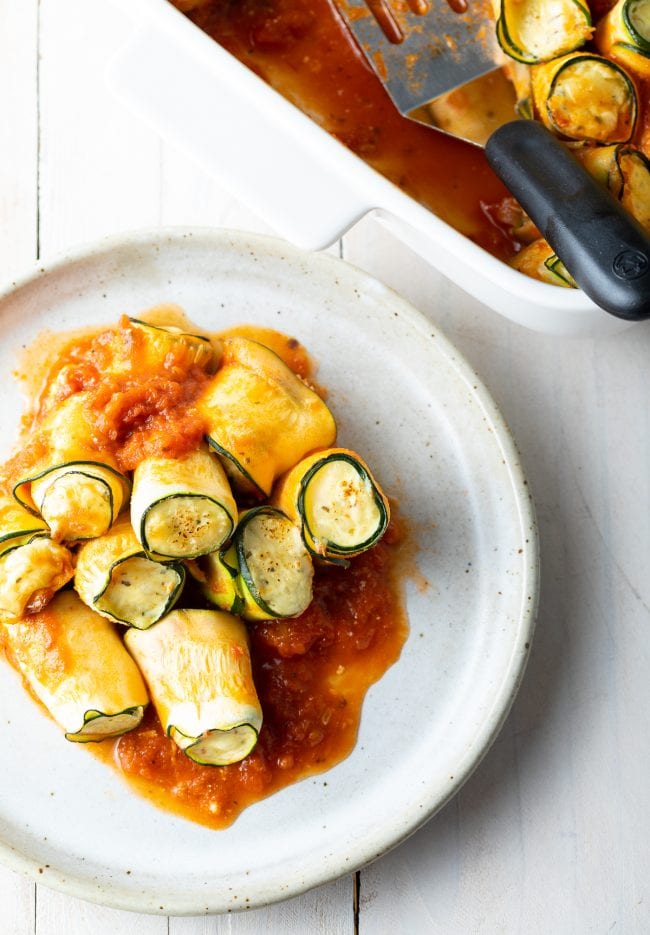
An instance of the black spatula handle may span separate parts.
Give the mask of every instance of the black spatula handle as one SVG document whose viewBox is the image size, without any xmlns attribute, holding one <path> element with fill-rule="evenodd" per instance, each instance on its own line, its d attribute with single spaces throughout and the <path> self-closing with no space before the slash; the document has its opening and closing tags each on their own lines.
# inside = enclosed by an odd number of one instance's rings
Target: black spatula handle
<svg viewBox="0 0 650 935">
<path fill-rule="evenodd" d="M 489 163 L 519 202 L 557 254 L 582 290 L 598 305 L 610 313 L 624 319 L 635 321 L 650 318 L 650 239 L 641 227 L 621 205 L 591 177 L 563 145 L 540 123 L 528 120 L 516 120 L 497 129 L 485 145 Z"/>
</svg>

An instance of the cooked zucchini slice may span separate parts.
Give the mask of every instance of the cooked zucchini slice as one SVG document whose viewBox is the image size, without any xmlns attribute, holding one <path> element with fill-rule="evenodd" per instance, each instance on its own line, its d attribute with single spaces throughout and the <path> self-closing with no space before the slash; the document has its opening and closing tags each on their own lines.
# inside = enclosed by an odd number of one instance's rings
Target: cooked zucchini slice
<svg viewBox="0 0 650 935">
<path fill-rule="evenodd" d="M 124 640 L 148 683 L 152 699 L 164 730 L 191 759 L 203 765 L 224 766 L 240 761 L 254 749 L 262 723 L 262 712 L 253 681 L 247 633 L 244 624 L 234 616 L 214 610 L 175 610 L 147 631 L 128 630 Z"/>
<path fill-rule="evenodd" d="M 568 272 L 546 240 L 540 238 L 522 249 L 510 262 L 511 266 L 531 278 L 566 288 L 572 287 L 574 283 Z"/>
<path fill-rule="evenodd" d="M 110 620 L 140 629 L 145 629 L 151 626 L 173 607 L 181 592 L 185 579 L 185 569 L 181 563 L 160 563 L 148 557 L 137 539 L 128 519 L 122 518 L 103 537 L 86 542 L 79 551 L 75 573 L 75 587 L 84 603 Z"/>
<path fill-rule="evenodd" d="M 602 55 L 615 60 L 640 77 L 650 78 L 650 0 L 619 0 L 616 4 L 598 24 L 594 38 L 596 47 Z"/>
<path fill-rule="evenodd" d="M 13 620 L 41 610 L 52 598 L 74 575 L 73 556 L 67 548 L 38 533 L 31 541 L 19 543 L 14 547 L 4 551 L 0 557 L 0 615 L 7 620 Z"/>
<path fill-rule="evenodd" d="M 355 453 L 345 448 L 331 448 L 308 456 L 292 469 L 279 484 L 274 501 L 289 517 L 301 527 L 303 538 L 310 552 L 319 557 L 332 560 L 351 558 L 367 550 L 377 543 L 388 527 L 390 516 L 389 502 L 364 461 Z"/>
<path fill-rule="evenodd" d="M 149 699 L 145 685 L 136 665 L 125 648 L 113 625 L 85 606 L 74 591 L 68 590 L 57 595 L 44 610 L 28 619 L 4 626 L 4 637 L 9 657 L 35 694 L 63 730 L 68 740 L 79 742 L 99 741 L 122 734 L 138 726 Z"/>
<path fill-rule="evenodd" d="M 574 154 L 593 178 L 618 198 L 622 187 L 622 180 L 616 157 L 620 144 L 613 144 L 604 146 L 594 145 L 580 145 L 574 150 Z"/>
<path fill-rule="evenodd" d="M 497 21 L 497 38 L 504 52 L 516 61 L 528 64 L 534 64 L 551 60 L 580 48 L 591 36 L 593 30 L 589 6 L 581 0 L 494 0 L 493 4 Z"/>
<path fill-rule="evenodd" d="M 308 607 L 312 599 L 313 566 L 310 556 L 302 540 L 300 529 L 280 509 L 266 505 L 251 509 L 242 515 L 236 531 L 234 541 L 238 569 L 237 588 L 243 602 L 240 613 L 245 619 L 252 620 L 272 619 L 297 616 Z"/>
<path fill-rule="evenodd" d="M 202 593 L 211 603 L 221 610 L 240 615 L 244 610 L 244 601 L 239 589 L 237 557 L 235 546 L 226 549 L 211 553 L 194 562 L 186 563 L 190 573 L 200 584 Z"/>
<path fill-rule="evenodd" d="M 206 371 L 213 369 L 217 362 L 214 346 L 208 337 L 202 335 L 188 333 L 173 325 L 155 324 L 131 317 L 129 322 L 136 342 L 135 359 L 144 366 L 173 368 L 178 367 L 185 370 L 193 366 Z"/>
<path fill-rule="evenodd" d="M 566 56 L 533 69 L 532 85 L 535 110 L 540 119 L 552 132 L 571 140 L 588 140 L 600 143 L 617 143 L 629 140 L 635 128 L 638 110 L 637 92 L 634 83 L 628 74 L 617 64 L 602 57 L 586 52 Z"/>
<path fill-rule="evenodd" d="M 260 498 L 269 494 L 275 478 L 286 471 L 312 449 L 332 444 L 336 434 L 334 418 L 323 400 L 294 373 L 273 351 L 254 341 L 238 336 L 223 340 L 224 354 L 221 368 L 211 380 L 200 403 L 200 408 L 207 418 L 208 424 L 207 442 L 221 457 L 224 468 L 238 491 L 246 495 Z"/>
<path fill-rule="evenodd" d="M 98 447 L 94 440 L 95 432 L 87 417 L 88 393 L 80 393 L 67 398 L 57 409 L 52 411 L 38 433 L 46 451 L 34 468 L 18 479 L 13 491 L 15 497 L 25 508 L 41 515 L 49 527 L 52 538 L 56 541 L 72 543 L 101 535 L 112 525 L 129 496 L 130 484 L 127 478 L 117 470 L 115 461 L 110 453 Z"/>
<path fill-rule="evenodd" d="M 616 159 L 622 182 L 620 197 L 622 204 L 650 235 L 650 160 L 640 151 L 631 147 L 625 146 L 618 149 Z"/>
<path fill-rule="evenodd" d="M 49 530 L 46 523 L 41 518 L 36 516 L 19 504 L 14 498 L 0 493 L 0 557 L 8 551 L 30 542 L 34 538 L 40 536 L 49 536 Z"/>
<path fill-rule="evenodd" d="M 143 460 L 135 469 L 131 505 L 131 522 L 138 539 L 146 552 L 157 558 L 193 558 L 217 550 L 230 538 L 237 521 L 237 507 L 226 475 L 217 457 L 204 447 L 180 459 L 154 457 Z"/>
</svg>

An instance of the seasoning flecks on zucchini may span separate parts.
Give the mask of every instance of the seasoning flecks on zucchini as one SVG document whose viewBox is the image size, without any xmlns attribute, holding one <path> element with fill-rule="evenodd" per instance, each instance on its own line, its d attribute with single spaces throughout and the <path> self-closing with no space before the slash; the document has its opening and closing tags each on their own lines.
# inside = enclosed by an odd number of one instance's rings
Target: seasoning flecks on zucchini
<svg viewBox="0 0 650 935">
<path fill-rule="evenodd" d="M 185 568 L 178 562 L 161 563 L 147 557 L 136 537 L 128 519 L 122 517 L 105 536 L 87 542 L 80 548 L 75 573 L 75 586 L 82 600 L 90 607 L 110 620 L 140 629 L 149 628 L 171 609 L 180 595 L 185 579 Z"/>
<path fill-rule="evenodd" d="M 633 135 L 638 113 L 637 93 L 633 80 L 619 65 L 605 58 L 588 53 L 578 53 L 559 58 L 551 62 L 533 68 L 532 84 L 535 112 L 548 129 L 565 139 L 594 141 L 602 144 L 625 142 Z"/>
<path fill-rule="evenodd" d="M 207 416 L 208 428 L 206 439 L 211 448 L 220 455 L 224 468 L 239 492 L 259 499 L 269 494 L 275 478 L 286 471 L 304 455 L 315 448 L 330 445 L 336 436 L 336 426 L 332 414 L 321 398 L 305 383 L 270 349 L 254 341 L 241 337 L 231 337 L 224 340 L 222 365 L 208 385 L 200 403 L 201 411 Z"/>
<path fill-rule="evenodd" d="M 14 620 L 41 610 L 53 597 L 55 593 L 71 580 L 74 574 L 73 558 L 71 552 L 64 546 L 54 542 L 47 536 L 36 534 L 30 541 L 22 542 L 4 551 L 0 556 L 0 616 L 6 620 Z"/>
<path fill-rule="evenodd" d="M 145 685 L 138 669 L 112 624 L 85 606 L 74 591 L 67 590 L 57 595 L 44 610 L 25 621 L 4 625 L 4 639 L 10 656 L 34 693 L 64 731 L 67 739 L 76 742 L 98 741 L 119 735 L 136 727 L 140 722 L 149 699 Z"/>
<path fill-rule="evenodd" d="M 131 522 L 139 541 L 148 553 L 157 558 L 191 559 L 218 549 L 229 539 L 237 520 L 237 507 L 226 475 L 217 458 L 205 447 L 179 459 L 154 457 L 146 459 L 137 466 L 134 474 L 131 504 Z"/>
<path fill-rule="evenodd" d="M 304 540 L 308 548 L 314 555 L 331 560 L 344 559 L 356 556 L 375 545 L 387 529 L 390 518 L 390 510 L 388 501 L 366 464 L 357 454 L 347 449 L 333 448 L 315 453 L 302 460 L 282 479 L 274 496 L 274 502 L 301 526 Z"/>
<path fill-rule="evenodd" d="M 615 6 L 599 21 L 594 38 L 595 44 L 600 54 L 615 60 L 640 77 L 650 78 L 650 0 L 618 0 Z"/>
<path fill-rule="evenodd" d="M 308 607 L 312 599 L 313 565 L 298 528 L 283 512 L 275 507 L 266 505 L 251 509 L 242 515 L 236 530 L 234 540 L 238 569 L 237 586 L 243 602 L 240 613 L 245 619 L 254 620 L 272 619 L 297 616 Z"/>
<path fill-rule="evenodd" d="M 590 38 L 593 31 L 589 7 L 581 0 L 494 0 L 493 4 L 497 21 L 497 38 L 504 52 L 516 61 L 528 64 L 534 64 L 548 61 L 578 49 Z"/>
<path fill-rule="evenodd" d="M 191 610 L 174 610 L 148 631 L 127 631 L 125 641 L 144 676 L 163 728 L 188 757 L 203 765 L 225 766 L 240 761 L 255 748 L 262 723 L 262 712 L 253 681 L 247 633 L 244 624 L 234 616 L 214 610 Z"/>
</svg>

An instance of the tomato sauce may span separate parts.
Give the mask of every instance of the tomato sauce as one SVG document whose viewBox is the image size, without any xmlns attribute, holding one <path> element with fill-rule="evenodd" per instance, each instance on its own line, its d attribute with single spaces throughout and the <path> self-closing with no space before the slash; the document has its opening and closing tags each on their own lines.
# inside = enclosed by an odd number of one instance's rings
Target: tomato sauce
<svg viewBox="0 0 650 935">
<path fill-rule="evenodd" d="M 188 14 L 198 26 L 355 153 L 423 205 L 490 252 L 504 259 L 513 255 L 516 246 L 511 236 L 496 224 L 488 207 L 499 203 L 508 193 L 489 167 L 482 150 L 401 116 L 360 52 L 332 0 L 214 0 Z"/>
<path fill-rule="evenodd" d="M 364 693 L 398 657 L 408 630 L 399 587 L 400 535 L 394 523 L 381 542 L 369 552 L 352 560 L 350 569 L 320 567 L 316 570 L 313 603 L 298 619 L 248 623 L 254 679 L 265 719 L 256 749 L 242 762 L 226 767 L 200 766 L 193 762 L 164 734 L 153 711 L 141 725 L 115 742 L 115 759 L 124 776 L 135 785 L 139 792 L 164 808 L 214 828 L 226 827 L 249 805 L 302 778 L 327 770 L 347 756 L 355 745 Z"/>
<path fill-rule="evenodd" d="M 381 542 L 368 552 L 351 560 L 350 567 L 322 566 L 315 569 L 313 603 L 298 619 L 248 623 L 254 679 L 265 718 L 257 747 L 244 761 L 224 768 L 195 764 L 164 734 L 152 705 L 140 727 L 118 739 L 91 746 L 94 753 L 111 763 L 142 794 L 164 808 L 216 829 L 230 824 L 246 806 L 303 777 L 326 770 L 348 755 L 354 746 L 365 692 L 398 657 L 408 632 L 401 587 L 408 545 L 395 518 Z M 31 403 L 20 451 L 4 468 L 6 488 L 44 454 L 38 428 L 51 410 L 73 393 L 88 393 L 88 416 L 100 448 L 112 454 L 122 471 L 130 471 L 142 457 L 153 454 L 178 456 L 197 447 L 206 428 L 193 403 L 211 376 L 172 354 L 156 367 L 148 365 L 146 348 L 138 345 L 137 332 L 124 317 L 116 327 L 66 337 L 46 335 L 29 348 L 22 369 L 27 382 Z M 241 326 L 211 337 L 218 356 L 221 337 L 236 334 L 257 340 L 272 348 L 293 370 L 310 382 L 314 367 L 306 350 L 297 340 L 269 329 Z M 154 323 L 159 318 L 192 333 L 193 329 L 176 308 L 164 306 L 143 317 Z M 189 581 L 177 607 L 209 607 L 196 585 Z M 43 359 L 48 362 L 37 370 L 28 363 Z"/>
</svg>

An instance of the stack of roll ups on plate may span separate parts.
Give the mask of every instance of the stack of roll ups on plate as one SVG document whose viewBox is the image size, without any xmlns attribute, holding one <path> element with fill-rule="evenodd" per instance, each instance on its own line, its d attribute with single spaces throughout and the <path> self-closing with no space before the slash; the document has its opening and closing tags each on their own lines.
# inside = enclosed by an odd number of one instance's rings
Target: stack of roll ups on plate
<svg viewBox="0 0 650 935">
<path fill-rule="evenodd" d="M 263 717 L 253 681 L 246 622 L 298 616 L 311 604 L 314 562 L 344 564 L 379 541 L 389 522 L 389 504 L 364 461 L 353 451 L 335 446 L 336 423 L 324 400 L 269 347 L 239 335 L 218 341 L 171 326 L 130 319 L 110 363 L 116 372 L 128 365 L 128 337 L 136 332 L 150 368 L 163 367 L 168 353 L 180 354 L 209 374 L 196 404 L 207 430 L 199 446 L 180 457 L 145 456 L 128 477 L 108 451 L 98 448 L 86 391 L 77 392 L 50 406 L 38 428 L 38 462 L 6 486 L 0 502 L 0 615 L 7 656 L 71 741 L 97 741 L 117 736 L 138 726 L 150 697 L 165 731 L 189 757 L 200 764 L 225 765 L 242 760 L 256 745 Z M 197 583 L 210 609 L 176 608 L 189 574 Z"/>
</svg>

